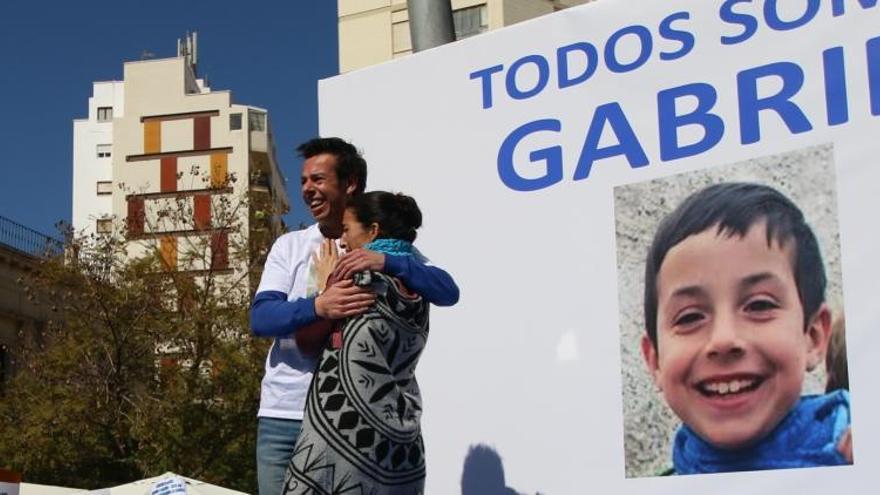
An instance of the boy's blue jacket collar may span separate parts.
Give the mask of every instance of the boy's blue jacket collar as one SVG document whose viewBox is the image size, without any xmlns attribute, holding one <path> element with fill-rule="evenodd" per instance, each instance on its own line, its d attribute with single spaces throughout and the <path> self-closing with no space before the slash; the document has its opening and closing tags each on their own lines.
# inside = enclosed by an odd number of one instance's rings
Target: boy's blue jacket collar
<svg viewBox="0 0 880 495">
<path fill-rule="evenodd" d="M 837 444 L 850 425 L 849 391 L 839 390 L 829 394 L 809 396 L 803 396 L 795 407 L 768 436 L 752 447 L 735 451 L 717 449 L 705 441 L 686 425 L 682 425 L 676 433 L 673 446 L 673 461 L 675 474 L 692 474 L 810 467 L 848 464 L 847 460 L 838 452 Z"/>
</svg>

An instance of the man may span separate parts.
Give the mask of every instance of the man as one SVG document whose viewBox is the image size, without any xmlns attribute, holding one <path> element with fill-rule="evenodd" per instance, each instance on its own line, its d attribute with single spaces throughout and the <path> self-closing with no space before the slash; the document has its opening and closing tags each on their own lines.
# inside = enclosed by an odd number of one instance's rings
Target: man
<svg viewBox="0 0 880 495">
<path fill-rule="evenodd" d="M 258 414 L 257 457 L 259 495 L 275 495 L 281 492 L 285 472 L 300 430 L 306 397 L 316 359 L 304 355 L 296 345 L 293 332 L 324 319 L 339 319 L 363 313 L 373 304 L 375 297 L 368 289 L 355 286 L 350 279 L 334 285 L 319 294 L 311 256 L 326 239 L 338 239 L 342 232 L 342 218 L 348 198 L 364 192 L 366 180 L 366 163 L 355 147 L 339 138 L 315 138 L 296 148 L 304 159 L 301 181 L 302 197 L 316 223 L 306 229 L 285 234 L 277 239 L 268 256 L 260 284 L 252 306 L 251 323 L 255 336 L 275 337 L 267 359 L 261 390 L 261 402 Z M 443 306 L 455 304 L 458 299 L 458 288 L 447 272 L 410 257 L 385 255 L 361 249 L 343 256 L 338 265 L 344 274 L 365 270 L 384 271 L 399 278 L 427 301 Z"/>
</svg>

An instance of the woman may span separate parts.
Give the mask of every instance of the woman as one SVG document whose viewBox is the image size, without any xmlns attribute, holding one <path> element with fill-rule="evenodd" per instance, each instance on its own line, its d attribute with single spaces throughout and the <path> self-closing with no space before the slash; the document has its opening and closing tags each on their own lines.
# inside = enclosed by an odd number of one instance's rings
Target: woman
<svg viewBox="0 0 880 495">
<path fill-rule="evenodd" d="M 371 287 L 376 294 L 376 304 L 366 313 L 337 322 L 323 350 L 309 391 L 302 428 L 285 480 L 285 494 L 336 493 L 419 494 L 423 492 L 425 472 L 424 451 L 420 430 L 421 399 L 414 371 L 428 334 L 428 305 L 422 298 L 402 285 L 399 280 L 383 273 L 367 271 L 354 274 L 356 285 Z M 421 225 L 421 213 L 411 197 L 376 190 L 356 197 L 344 212 L 342 241 L 349 251 L 362 248 L 393 255 L 412 255 L 416 231 Z M 336 263 L 331 249 L 325 249 L 318 269 L 319 278 Z M 338 281 L 335 273 L 329 276 L 327 287 Z"/>
</svg>

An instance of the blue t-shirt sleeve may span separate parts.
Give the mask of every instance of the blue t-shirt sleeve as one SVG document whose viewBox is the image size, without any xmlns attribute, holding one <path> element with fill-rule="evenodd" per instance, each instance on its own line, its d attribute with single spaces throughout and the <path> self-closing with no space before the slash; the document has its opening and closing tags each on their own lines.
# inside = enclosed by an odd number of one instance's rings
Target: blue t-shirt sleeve
<svg viewBox="0 0 880 495">
<path fill-rule="evenodd" d="M 251 307 L 250 321 L 252 330 L 256 336 L 265 337 L 276 337 L 290 335 L 298 329 L 312 323 L 318 319 L 315 310 L 315 297 L 297 299 L 293 301 L 288 301 L 287 296 L 284 292 L 268 290 L 257 293 Z"/>
<path fill-rule="evenodd" d="M 435 266 L 422 263 L 412 256 L 398 256 L 386 254 L 384 272 L 399 278 L 407 287 L 421 296 L 427 301 L 438 306 L 450 306 L 456 304 L 459 298 L 459 288 L 447 272 Z"/>
</svg>

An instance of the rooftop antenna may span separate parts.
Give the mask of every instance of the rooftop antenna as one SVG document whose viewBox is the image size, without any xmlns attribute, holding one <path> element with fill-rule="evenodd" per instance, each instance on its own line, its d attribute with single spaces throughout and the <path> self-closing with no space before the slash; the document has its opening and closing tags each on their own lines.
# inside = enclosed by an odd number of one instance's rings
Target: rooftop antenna
<svg viewBox="0 0 880 495">
<path fill-rule="evenodd" d="M 197 51 L 197 32 L 187 32 L 184 38 L 177 40 L 177 55 L 185 58 L 187 63 L 191 68 L 194 74 L 196 73 L 196 68 L 198 60 Z"/>
</svg>

